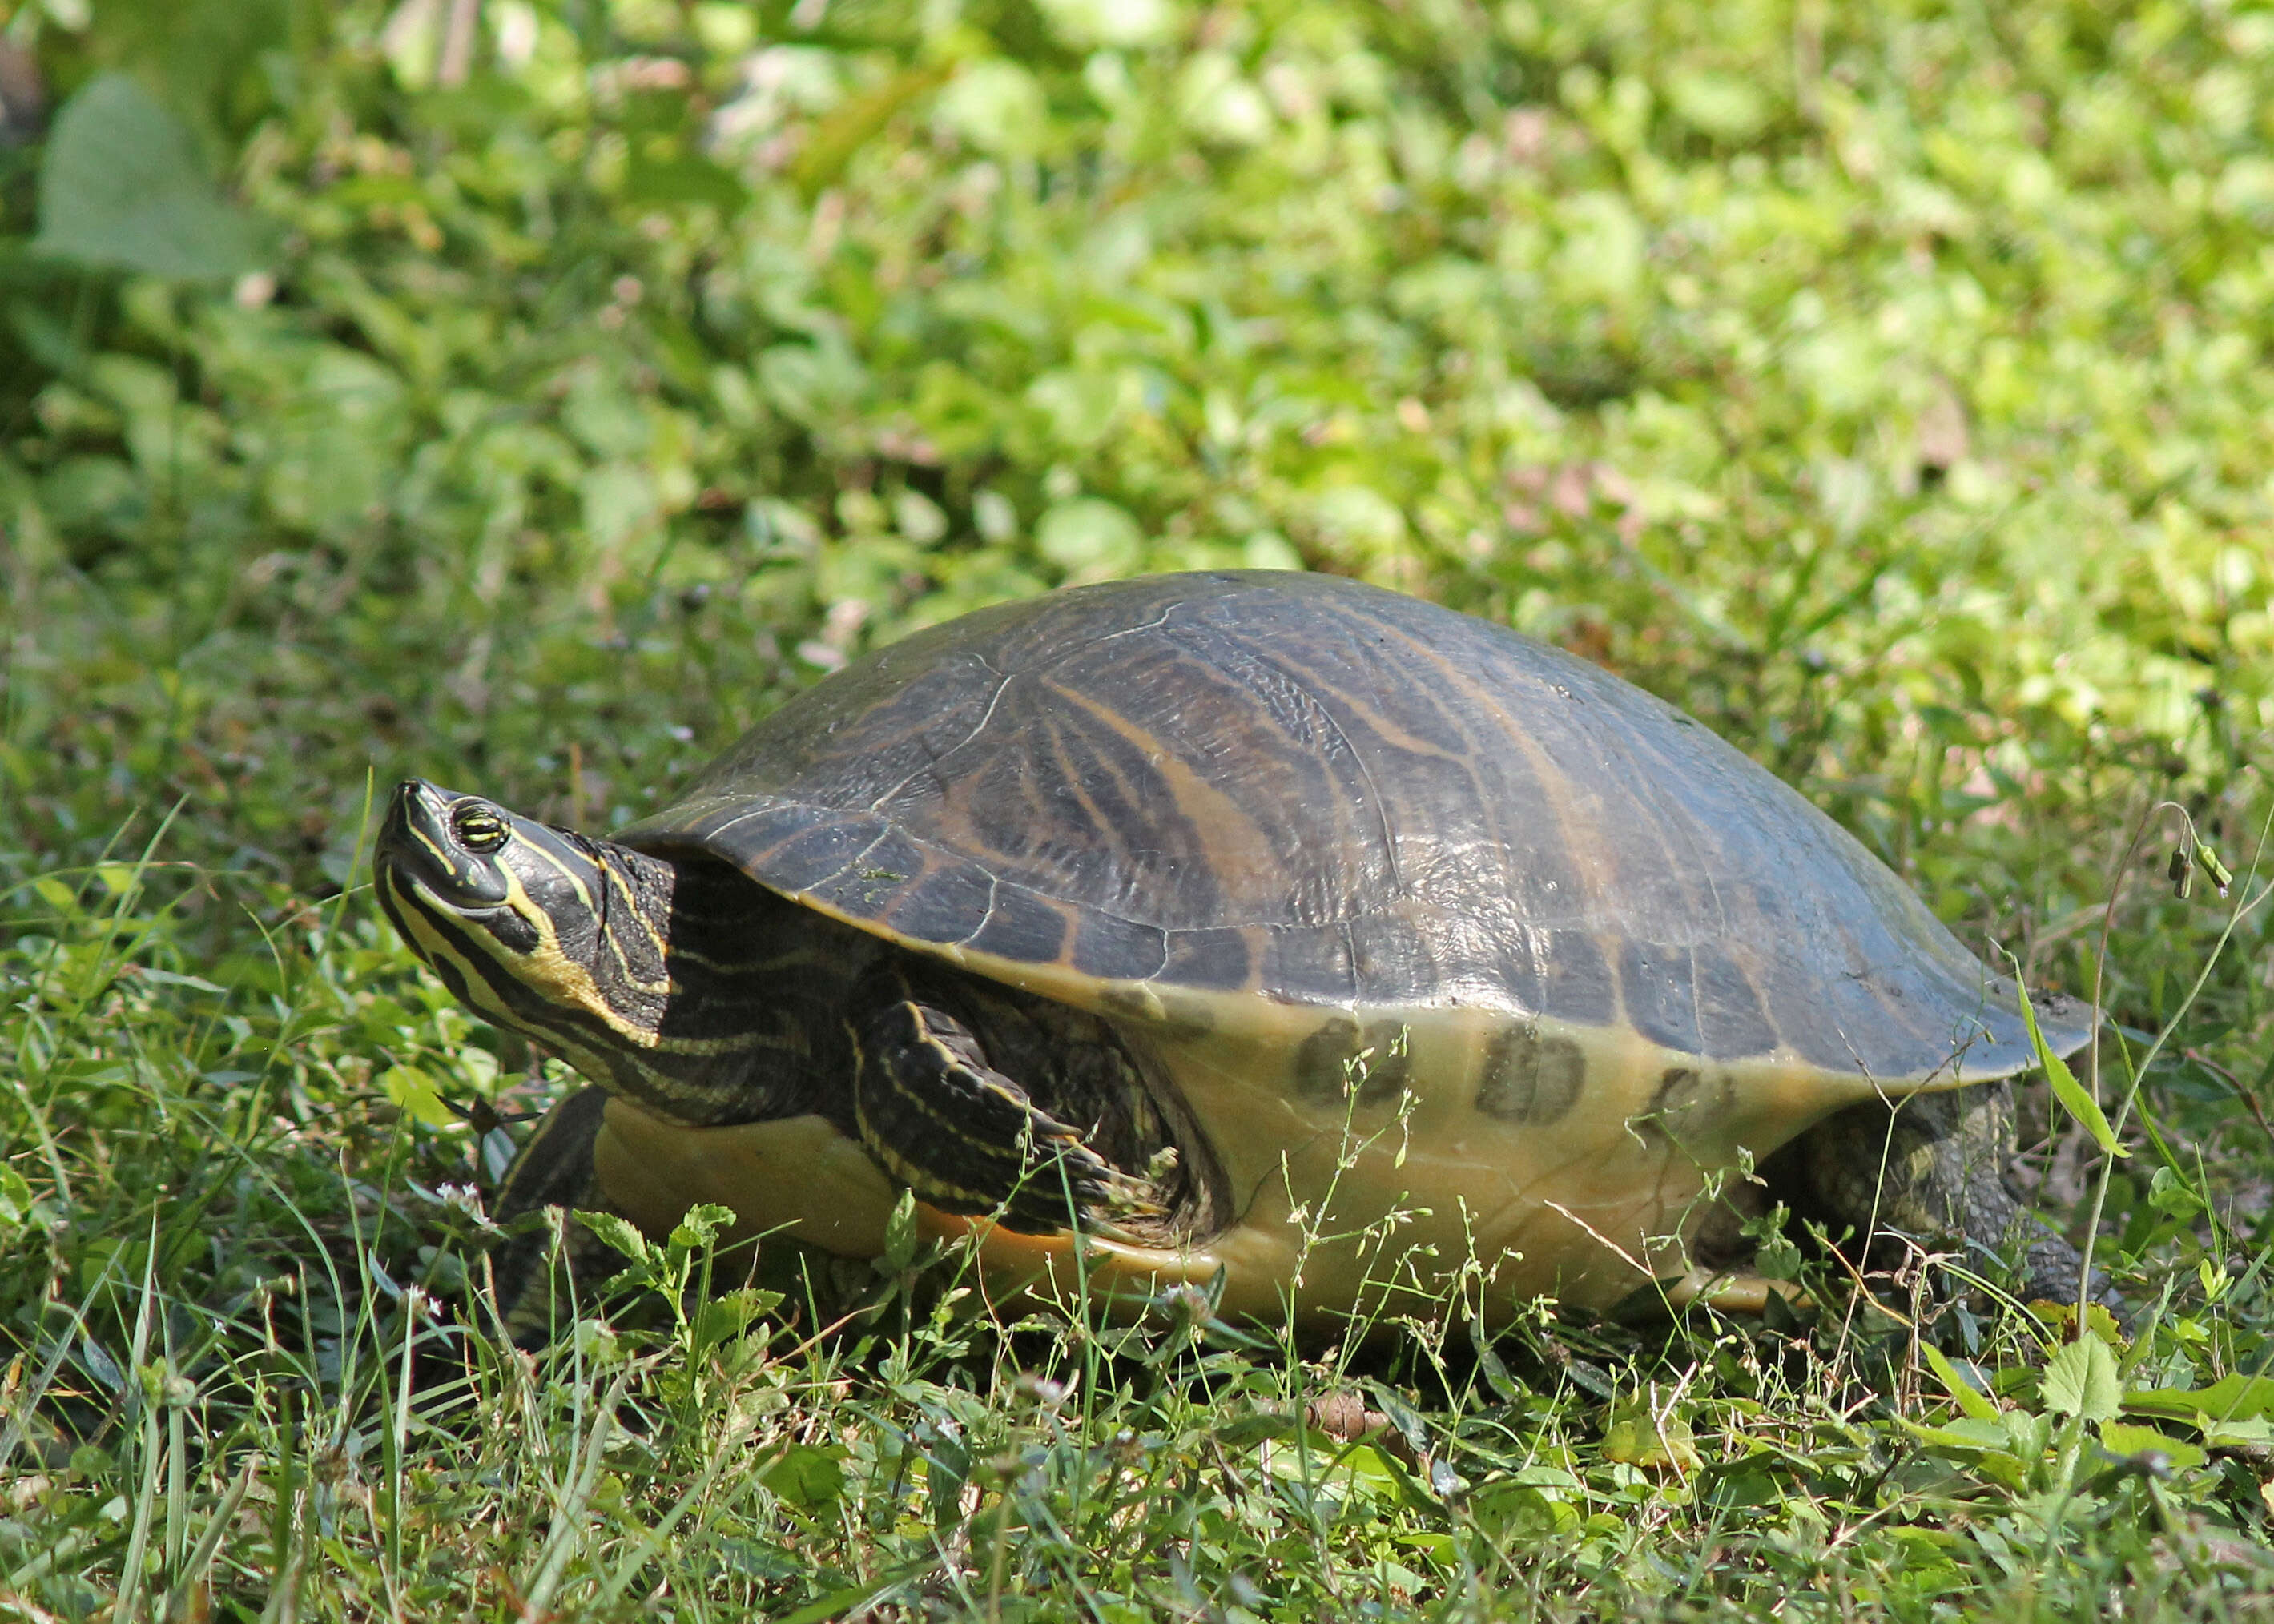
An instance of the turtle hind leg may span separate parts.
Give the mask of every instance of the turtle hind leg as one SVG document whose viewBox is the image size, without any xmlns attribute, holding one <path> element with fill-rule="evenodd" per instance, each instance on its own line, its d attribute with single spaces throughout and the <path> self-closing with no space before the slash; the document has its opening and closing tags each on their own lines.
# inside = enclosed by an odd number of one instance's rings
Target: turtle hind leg
<svg viewBox="0 0 2274 1624">
<path fill-rule="evenodd" d="M 939 1211 L 968 1215 L 998 1214 L 1005 1228 L 1035 1234 L 1063 1231 L 1077 1220 L 1151 1211 L 1148 1187 L 1096 1154 L 1078 1131 L 1039 1107 L 1016 1081 L 990 1066 L 978 1038 L 957 1018 L 917 998 L 895 976 L 889 996 L 856 1027 L 855 1119 L 862 1142 L 885 1171 Z"/>
<path fill-rule="evenodd" d="M 1852 1107 L 1824 1121 L 1780 1154 L 1780 1163 L 1803 1198 L 1795 1205 L 1804 1214 L 1867 1237 L 1876 1230 L 1898 1232 L 1967 1251 L 1961 1267 L 1981 1272 L 1992 1258 L 2014 1259 L 2021 1299 L 2074 1303 L 2084 1263 L 2074 1247 L 2015 1198 L 2006 1184 L 2006 1169 L 2014 1148 L 2013 1086 L 2004 1080 Z M 2096 1275 L 2091 1295 L 2107 1300 L 2105 1282 Z"/>
<path fill-rule="evenodd" d="M 575 1290 L 579 1282 L 587 1289 L 628 1267 L 629 1261 L 572 1216 L 577 1211 L 614 1211 L 600 1188 L 594 1164 L 594 1147 L 602 1130 L 608 1095 L 599 1087 L 585 1086 L 559 1101 L 540 1120 L 507 1169 L 492 1200 L 493 1217 L 501 1224 L 552 1206 L 566 1209 L 561 1247 L 553 1249 L 549 1228 L 537 1227 L 514 1237 L 491 1255 L 500 1316 L 515 1346 L 532 1351 L 546 1347 L 576 1318 Z"/>
</svg>

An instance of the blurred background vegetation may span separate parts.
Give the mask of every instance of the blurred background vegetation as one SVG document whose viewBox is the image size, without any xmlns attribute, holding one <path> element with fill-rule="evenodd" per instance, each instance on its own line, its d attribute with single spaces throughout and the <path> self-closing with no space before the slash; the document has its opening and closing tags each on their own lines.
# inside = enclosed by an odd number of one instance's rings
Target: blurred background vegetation
<svg viewBox="0 0 2274 1624">
<path fill-rule="evenodd" d="M 177 853 L 231 857 L 307 888 L 347 879 L 369 763 L 474 779 L 510 801 L 606 821 L 636 808 L 784 691 L 907 628 L 1066 581 L 1181 567 L 1309 565 L 1408 587 L 1562 641 L 1667 693 L 1826 800 L 1954 914 L 1996 924 L 2098 901 L 2127 797 L 2171 789 L 2212 808 L 2274 716 L 2269 373 L 2274 14 L 2219 8 L 1370 4 L 1192 8 L 1164 0 L 752 5 L 650 0 L 415 0 L 391 7 L 268 0 L 64 0 L 18 8 L 5 32 L 46 73 L 50 139 L 11 111 L 0 384 L 7 612 L 6 849 L 59 859 L 185 795 Z M 2001 835 L 2059 826 L 2077 863 Z"/>
<path fill-rule="evenodd" d="M 449 1277 L 435 1214 L 371 1195 L 383 1166 L 479 1176 L 478 1139 L 435 1103 L 513 1083 L 527 1056 L 459 1018 L 353 893 L 373 786 L 414 771 L 598 831 L 638 811 L 782 696 L 906 629 L 1069 581 L 1213 566 L 1325 568 L 1404 588 L 1558 641 L 1693 710 L 1849 823 L 1977 947 L 2009 946 L 2043 982 L 2104 996 L 2135 1032 L 2162 1031 L 2206 962 L 2225 916 L 2155 883 L 2170 836 L 2120 868 L 2143 809 L 2171 797 L 2245 870 L 2270 803 L 2257 774 L 2274 722 L 2274 11 L 2239 4 L 1291 0 L 1209 7 L 1163 0 L 19 0 L 0 37 L 0 1066 L 14 1065 L 0 1218 L 28 1242 L 5 1262 L 0 1318 L 38 1370 L 60 1312 L 110 1354 L 76 1355 L 90 1486 L 143 1423 L 120 1366 L 155 1369 L 153 1289 L 220 1318 L 167 1358 L 216 1395 L 237 1381 L 296 1249 Z M 2274 1002 L 2265 912 L 2244 917 L 2142 1101 L 2200 1200 L 2120 1177 L 2110 1206 L 2130 1258 L 2194 1268 L 2248 1344 L 2264 1240 Z M 347 1395 L 340 1338 L 402 1332 L 353 1272 L 300 1277 L 314 1388 Z M 2077 1199 L 2091 1147 L 2040 1109 L 2045 1199 Z M 2101 908 L 2122 883 L 2112 954 L 2099 964 Z"/>
</svg>

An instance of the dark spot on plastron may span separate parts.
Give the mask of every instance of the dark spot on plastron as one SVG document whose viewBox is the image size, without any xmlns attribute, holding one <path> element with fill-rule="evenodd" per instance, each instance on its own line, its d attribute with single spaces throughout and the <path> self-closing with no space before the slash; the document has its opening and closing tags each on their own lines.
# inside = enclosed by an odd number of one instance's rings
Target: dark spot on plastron
<svg viewBox="0 0 2274 1624">
<path fill-rule="evenodd" d="M 1160 1021 L 1164 1037 L 1178 1041 L 1190 1041 L 1205 1036 L 1216 1029 L 1217 1023 L 1214 1012 L 1205 1000 L 1177 996 L 1171 992 L 1162 996 Z"/>
<path fill-rule="evenodd" d="M 1381 1021 L 1361 1032 L 1354 1022 L 1337 1016 L 1318 1028 L 1299 1046 L 1293 1068 L 1295 1087 L 1299 1096 L 1308 1101 L 1341 1102 L 1354 1086 L 1357 1104 L 1372 1107 L 1393 1101 L 1408 1086 L 1411 1072 L 1408 1028 L 1402 1023 Z"/>
<path fill-rule="evenodd" d="M 1143 993 L 1132 987 L 1109 985 L 1101 988 L 1096 996 L 1097 1006 L 1102 1013 L 1124 1019 L 1151 1020 L 1154 1013 L 1153 1002 Z"/>
<path fill-rule="evenodd" d="M 1535 1026 L 1525 1024 L 1508 1027 L 1492 1042 L 1474 1107 L 1480 1113 L 1502 1120 L 1541 1126 L 1561 1120 L 1575 1105 L 1585 1082 L 1585 1056 L 1577 1043 L 1567 1038 L 1540 1035 Z"/>
<path fill-rule="evenodd" d="M 1630 1127 L 1653 1139 L 1663 1141 L 1669 1139 L 1666 1120 L 1669 1109 L 1678 1109 L 1681 1102 L 1696 1082 L 1698 1074 L 1691 1068 L 1670 1068 L 1663 1073 L 1646 1107 L 1630 1120 Z"/>
<path fill-rule="evenodd" d="M 1410 1031 L 1403 1023 L 1382 1022 L 1368 1027 L 1363 1034 L 1360 1056 L 1352 1074 L 1358 1083 L 1357 1101 L 1363 1107 L 1394 1101 L 1408 1086 L 1411 1076 Z"/>
<path fill-rule="evenodd" d="M 1725 1072 L 1705 1073 L 1692 1067 L 1674 1067 L 1664 1071 L 1646 1109 L 1631 1120 L 1631 1125 L 1646 1135 L 1678 1145 L 1684 1139 L 1689 1126 L 1706 1121 L 1726 1110 L 1735 1099 L 1731 1078 Z"/>
<path fill-rule="evenodd" d="M 1701 1075 L 1695 1068 L 1677 1067 L 1665 1071 L 1654 1092 L 1650 1109 L 1654 1114 L 1683 1109 L 1694 1097 Z"/>
<path fill-rule="evenodd" d="M 1300 1098 L 1315 1101 L 1339 1100 L 1344 1092 L 1349 1062 L 1358 1049 L 1359 1028 L 1354 1021 L 1338 1016 L 1327 1021 L 1299 1045 L 1293 1066 L 1294 1085 Z"/>
</svg>

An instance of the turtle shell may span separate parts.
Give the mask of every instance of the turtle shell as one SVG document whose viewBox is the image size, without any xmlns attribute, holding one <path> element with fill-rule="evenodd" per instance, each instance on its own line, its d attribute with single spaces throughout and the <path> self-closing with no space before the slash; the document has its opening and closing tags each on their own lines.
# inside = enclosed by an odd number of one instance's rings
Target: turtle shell
<svg viewBox="0 0 2274 1624">
<path fill-rule="evenodd" d="M 1878 859 L 1806 800 L 1683 712 L 1575 657 L 1481 620 L 1345 579 L 1284 572 L 1171 575 L 1075 589 L 983 611 L 887 646 L 780 707 L 705 770 L 683 799 L 617 837 L 651 850 L 699 847 L 779 892 L 874 933 L 1029 990 L 1106 1012 L 1198 1029 L 1243 1025 L 1321 1047 L 1311 1069 L 1340 1069 L 1383 1012 L 1473 1011 L 1472 1029 L 1532 1047 L 1510 1086 L 1538 1090 L 1571 1032 L 1630 1035 L 1660 1056 L 1894 1092 L 1997 1079 L 2036 1060 L 2012 982 L 1988 971 Z M 2066 1054 L 2090 1034 L 2089 1006 L 2041 994 L 2037 1011 L 2050 1047 Z M 1562 1064 L 1567 1094 L 1585 1079 L 1585 1056 Z"/>
</svg>

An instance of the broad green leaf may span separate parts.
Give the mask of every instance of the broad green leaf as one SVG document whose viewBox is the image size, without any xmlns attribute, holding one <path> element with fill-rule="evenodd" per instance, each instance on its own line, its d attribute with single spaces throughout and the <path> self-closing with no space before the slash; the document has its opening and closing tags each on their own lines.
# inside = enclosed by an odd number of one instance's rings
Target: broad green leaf
<svg viewBox="0 0 2274 1624">
<path fill-rule="evenodd" d="M 730 1207 L 713 1203 L 704 1203 L 689 1207 L 676 1223 L 668 1241 L 672 1247 L 684 1252 L 693 1252 L 713 1244 L 721 1230 L 732 1225 L 735 1215 Z"/>
<path fill-rule="evenodd" d="M 2202 1198 L 2177 1169 L 2167 1165 L 2155 1168 L 2147 1199 L 2150 1207 L 2165 1216 L 2184 1220 L 2204 1208 L 2205 1203 Z"/>
<path fill-rule="evenodd" d="M 381 1076 L 380 1085 L 389 1100 L 403 1113 L 432 1129 L 454 1129 L 463 1125 L 461 1118 L 448 1109 L 431 1080 L 417 1071 L 401 1065 L 392 1067 Z"/>
<path fill-rule="evenodd" d="M 34 1210 L 34 1198 L 27 1181 L 12 1167 L 0 1162 L 0 1228 L 12 1229 L 30 1218 Z"/>
<path fill-rule="evenodd" d="M 915 1211 L 915 1198 L 912 1191 L 903 1190 L 887 1222 L 885 1248 L 879 1261 L 885 1272 L 895 1274 L 908 1267 L 914 1258 L 921 1236 Z"/>
<path fill-rule="evenodd" d="M 58 115 L 41 164 L 34 252 L 94 267 L 192 281 L 227 279 L 260 268 L 265 233 L 255 218 L 222 199 L 201 170 L 191 131 L 133 79 L 106 72 L 82 86 Z"/>
<path fill-rule="evenodd" d="M 2133 1413 L 2188 1422 L 2202 1416 L 2215 1421 L 2254 1420 L 2274 1417 L 2274 1376 L 2231 1374 L 2202 1388 L 2136 1389 L 2123 1395 L 2123 1410 Z"/>
<path fill-rule="evenodd" d="M 1966 1415 L 1939 1426 L 1903 1420 L 1904 1429 L 1926 1444 L 1949 1450 L 1969 1451 L 1997 1451 L 2012 1454 L 2017 1447 L 2012 1430 L 2000 1416 L 1977 1417 Z"/>
<path fill-rule="evenodd" d="M 1965 1416 L 1978 1420 L 1995 1420 L 1999 1413 L 1997 1405 L 1963 1376 L 1945 1354 L 1931 1342 L 1922 1344 L 1922 1352 L 1929 1365 Z"/>
<path fill-rule="evenodd" d="M 1047 100 L 1040 85 L 1028 69 L 1005 59 L 990 57 L 968 64 L 941 90 L 936 103 L 937 117 L 945 126 L 978 150 L 1009 158 L 1030 157 L 1040 150 L 1050 132 Z"/>
<path fill-rule="evenodd" d="M 755 1320 L 780 1304 L 782 1293 L 745 1287 L 727 1292 L 704 1302 L 696 1314 L 692 1350 L 698 1355 L 743 1335 Z"/>
<path fill-rule="evenodd" d="M 844 1473 L 836 1454 L 813 1446 L 794 1444 L 779 1460 L 761 1472 L 759 1481 L 777 1496 L 804 1510 L 817 1510 L 832 1504 L 842 1496 L 845 1485 Z"/>
<path fill-rule="evenodd" d="M 1159 44 L 1171 38 L 1183 20 L 1180 8 L 1170 0 L 1039 0 L 1038 8 L 1059 38 L 1075 48 L 1140 48 Z"/>
<path fill-rule="evenodd" d="M 1478 1525 L 1499 1536 L 1535 1542 L 1572 1531 L 1581 1522 L 1580 1511 L 1564 1500 L 1537 1486 L 1512 1481 L 1498 1481 L 1482 1486 L 1472 1495 L 1467 1512 Z"/>
<path fill-rule="evenodd" d="M 1038 378 L 1027 388 L 1027 399 L 1046 416 L 1058 442 L 1071 449 L 1085 449 L 1101 443 L 1112 429 L 1124 406 L 1124 376 L 1116 372 L 1068 368 L 1055 370 Z"/>
<path fill-rule="evenodd" d="M 617 1214 L 595 1211 L 578 1211 L 576 1215 L 602 1243 L 636 1263 L 645 1260 L 652 1249 L 644 1236 L 629 1221 Z"/>
<path fill-rule="evenodd" d="M 2173 1468 L 2186 1469 L 2202 1465 L 2208 1458 L 2204 1449 L 2194 1444 L 2178 1440 L 2150 1427 L 2112 1420 L 2103 1422 L 2099 1432 L 2101 1445 L 2112 1454 L 2125 1458 L 2152 1452 L 2165 1455 Z"/>
<path fill-rule="evenodd" d="M 1698 71 L 1678 71 L 1670 76 L 1666 88 L 1675 112 L 1687 123 L 1706 135 L 1721 141 L 1738 142 L 1757 134 L 1768 119 L 1770 109 L 1761 87 L 1752 80 L 1740 75 L 1708 70 Z"/>
<path fill-rule="evenodd" d="M 2199 1415 L 2195 1419 L 2202 1433 L 2202 1442 L 2208 1448 L 2227 1448 L 2241 1450 L 2265 1451 L 2274 1447 L 2274 1423 L 2263 1418 L 2220 1421 Z"/>
<path fill-rule="evenodd" d="M 2090 1422 L 2108 1421 L 2117 1416 L 2123 1403 L 2113 1353 L 2097 1336 L 2088 1335 L 2062 1345 L 2047 1362 L 2042 1382 L 2043 1401 L 2050 1411 Z"/>
<path fill-rule="evenodd" d="M 1687 1474 L 1703 1464 L 1688 1423 L 1672 1413 L 1658 1414 L 1645 1402 L 1621 1406 L 1606 1432 L 1602 1451 L 1608 1460 L 1645 1468 L 1669 1469 Z"/>
<path fill-rule="evenodd" d="M 2027 988 L 2020 981 L 2016 966 L 2016 983 L 2022 1015 L 2039 1064 L 2059 1101 L 2087 1131 L 2103 1151 L 2116 1157 L 2128 1157 L 2130 1149 L 2120 1144 L 2097 1101 L 2081 1085 L 2062 1057 L 2053 1053 L 2042 1034 Z"/>
</svg>

